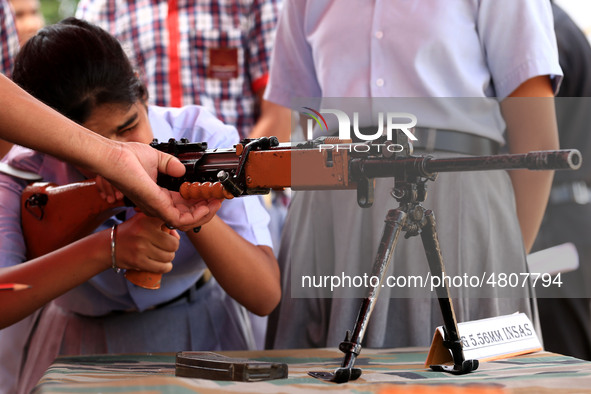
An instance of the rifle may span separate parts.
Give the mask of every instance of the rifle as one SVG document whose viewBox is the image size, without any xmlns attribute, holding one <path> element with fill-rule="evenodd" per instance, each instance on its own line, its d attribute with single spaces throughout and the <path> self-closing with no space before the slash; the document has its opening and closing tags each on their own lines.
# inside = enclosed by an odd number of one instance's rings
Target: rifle
<svg viewBox="0 0 591 394">
<path fill-rule="evenodd" d="M 582 162 L 580 151 L 574 149 L 484 156 L 468 156 L 441 158 L 413 154 L 412 145 L 402 133 L 397 134 L 394 141 L 380 140 L 368 143 L 355 143 L 327 137 L 298 144 L 279 144 L 276 138 L 270 137 L 242 141 L 233 148 L 208 150 L 206 142 L 192 143 L 186 140 L 151 143 L 154 148 L 174 155 L 185 165 L 186 173 L 180 179 L 160 174 L 157 181 L 160 186 L 179 192 L 185 198 L 230 198 L 269 193 L 271 189 L 318 190 L 357 189 L 357 203 L 362 207 L 372 206 L 375 178 L 392 177 L 395 181 L 393 196 L 400 204 L 399 208 L 388 212 L 385 226 L 372 274 L 382 279 L 389 263 L 400 232 L 405 231 L 407 237 L 420 234 L 423 242 L 432 274 L 439 276 L 445 272 L 436 233 L 433 213 L 419 205 L 426 199 L 426 182 L 435 180 L 438 172 L 473 171 L 511 169 L 547 170 L 554 169 L 578 169 Z M 63 186 L 33 185 L 24 190 L 22 201 L 22 226 L 27 245 L 32 257 L 54 250 L 88 234 L 123 203 L 107 204 L 100 197 L 93 181 Z M 381 286 L 378 284 L 364 300 L 352 334 L 348 330 L 345 339 L 338 348 L 346 354 L 342 366 L 333 373 L 309 372 L 312 376 L 337 382 L 344 382 L 357 379 L 361 374 L 361 369 L 352 367 L 360 351 L 365 329 Z M 448 289 L 444 284 L 436 289 L 444 320 L 445 343 L 453 357 L 454 365 L 433 365 L 433 369 L 459 374 L 476 370 L 479 360 L 465 360 Z M 71 201 L 82 200 L 89 205 L 84 216 L 74 213 Z M 133 283 L 145 283 L 146 273 L 129 271 L 140 278 Z M 72 191 L 72 197 L 57 202 L 57 196 Z M 82 197 L 82 190 L 89 191 Z M 65 230 L 55 229 L 61 225 Z"/>
<path fill-rule="evenodd" d="M 156 140 L 151 144 L 154 148 L 174 155 L 185 165 L 186 173 L 181 179 L 160 174 L 157 181 L 160 186 L 179 192 L 186 198 L 231 198 L 255 194 L 267 194 L 273 189 L 322 190 L 357 189 L 357 201 L 362 208 L 372 206 L 374 178 L 393 177 L 396 181 L 396 188 L 401 190 L 404 184 L 420 178 L 434 180 L 438 172 L 528 168 L 533 170 L 546 169 L 579 169 L 582 160 L 578 150 L 539 151 L 525 154 L 440 158 L 436 159 L 430 156 L 412 156 L 412 145 L 399 134 L 400 143 L 385 142 L 368 144 L 345 142 L 329 137 L 292 145 L 278 143 L 274 137 L 242 141 L 233 148 L 208 150 L 205 142 L 192 143 L 184 140 L 160 143 Z M 111 204 L 100 198 L 94 179 L 62 186 L 39 182 L 27 186 L 22 195 L 22 227 L 27 246 L 28 258 L 34 258 L 53 251 L 87 235 L 129 202 L 120 201 Z"/>
</svg>

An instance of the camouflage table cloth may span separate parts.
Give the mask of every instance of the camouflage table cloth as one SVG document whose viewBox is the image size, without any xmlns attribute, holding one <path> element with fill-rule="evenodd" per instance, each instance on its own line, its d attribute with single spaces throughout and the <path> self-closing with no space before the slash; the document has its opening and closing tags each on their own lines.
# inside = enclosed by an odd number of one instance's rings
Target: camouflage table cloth
<svg viewBox="0 0 591 394">
<path fill-rule="evenodd" d="M 334 371 L 342 362 L 342 352 L 332 349 L 279 350 L 242 352 L 219 352 L 227 356 L 286 363 L 289 369 L 289 378 L 260 382 L 230 382 L 174 377 L 175 356 L 170 354 L 101 355 L 68 357 L 58 357 L 35 388 L 35 393 L 188 393 L 196 392 L 209 393 L 302 393 L 306 392 L 395 393 L 574 393 L 591 392 L 591 362 L 547 352 L 539 352 L 507 359 L 482 363 L 476 372 L 459 376 L 428 370 L 424 365 L 428 349 L 407 348 L 403 349 L 363 349 L 355 364 L 364 371 L 358 380 L 342 384 L 322 381 L 308 376 L 309 371 Z"/>
</svg>

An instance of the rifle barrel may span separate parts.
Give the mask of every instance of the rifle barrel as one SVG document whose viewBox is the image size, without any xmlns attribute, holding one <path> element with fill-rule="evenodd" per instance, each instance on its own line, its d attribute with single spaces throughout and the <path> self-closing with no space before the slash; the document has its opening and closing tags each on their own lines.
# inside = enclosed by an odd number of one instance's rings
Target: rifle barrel
<svg viewBox="0 0 591 394">
<path fill-rule="evenodd" d="M 384 177 L 404 177 L 412 175 L 427 177 L 439 172 L 448 172 L 519 169 L 542 170 L 576 169 L 580 168 L 582 161 L 581 153 L 575 149 L 564 149 L 566 150 L 538 151 L 521 154 L 507 154 L 484 156 L 467 156 L 443 158 L 434 158 L 430 156 L 412 156 L 387 160 L 370 158 L 358 160 L 359 171 L 369 178 Z"/>
</svg>

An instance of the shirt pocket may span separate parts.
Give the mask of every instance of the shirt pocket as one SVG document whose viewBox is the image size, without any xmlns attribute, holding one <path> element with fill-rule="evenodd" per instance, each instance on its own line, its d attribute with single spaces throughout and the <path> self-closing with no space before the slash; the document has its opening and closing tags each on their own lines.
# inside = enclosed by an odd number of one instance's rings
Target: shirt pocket
<svg viewBox="0 0 591 394">
<path fill-rule="evenodd" d="M 199 30 L 199 29 L 193 30 L 190 34 L 189 44 L 192 51 L 191 60 L 193 70 L 198 70 L 198 76 L 204 79 L 222 82 L 235 83 L 243 78 L 244 72 L 245 46 L 242 30 L 234 28 L 220 30 L 216 29 Z"/>
</svg>

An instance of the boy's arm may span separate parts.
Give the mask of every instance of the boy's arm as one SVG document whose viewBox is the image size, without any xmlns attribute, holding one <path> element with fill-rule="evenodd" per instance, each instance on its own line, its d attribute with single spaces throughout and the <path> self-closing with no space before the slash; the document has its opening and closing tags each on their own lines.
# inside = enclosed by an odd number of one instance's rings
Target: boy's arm
<svg viewBox="0 0 591 394">
<path fill-rule="evenodd" d="M 0 291 L 0 303 L 3 307 L 0 316 L 0 329 L 17 322 L 58 296 L 87 281 L 96 275 L 112 267 L 113 259 L 119 269 L 134 269 L 159 273 L 165 273 L 172 269 L 172 260 L 179 245 L 179 237 L 176 232 L 164 233 L 161 229 L 162 223 L 160 219 L 148 217 L 140 213 L 118 226 L 116 233 L 109 229 L 97 232 L 57 250 L 26 262 L 9 267 L 0 268 L 0 283 L 17 283 L 31 285 L 29 289 L 18 291 Z"/>
<path fill-rule="evenodd" d="M 281 295 L 279 270 L 277 261 L 271 248 L 267 246 L 253 244 L 242 237 L 218 216 L 216 214 L 197 234 L 190 230 L 186 233 L 218 282 L 230 296 L 243 305 L 252 312 L 262 316 L 268 315 L 277 305 Z"/>
<path fill-rule="evenodd" d="M 185 170 L 183 165 L 175 158 L 163 152 L 159 152 L 144 144 L 136 143 L 122 143 L 106 139 L 84 128 L 56 112 L 27 93 L 3 75 L 0 76 L 0 138 L 47 153 L 100 174 L 109 180 L 146 213 L 155 216 L 159 216 L 169 224 L 175 226 L 185 226 L 197 223 L 201 218 L 209 213 L 209 208 L 183 199 L 177 194 L 158 187 L 154 181 L 159 171 L 174 176 L 181 176 Z"/>
</svg>

